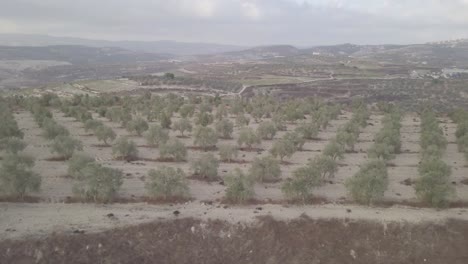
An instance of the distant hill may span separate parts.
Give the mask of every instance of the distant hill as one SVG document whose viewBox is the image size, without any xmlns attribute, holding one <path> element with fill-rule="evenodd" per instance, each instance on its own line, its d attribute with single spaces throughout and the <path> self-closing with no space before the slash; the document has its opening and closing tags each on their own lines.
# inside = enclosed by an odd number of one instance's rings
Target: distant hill
<svg viewBox="0 0 468 264">
<path fill-rule="evenodd" d="M 71 45 L 58 45 L 56 46 L 37 47 L 11 46 L 0 46 L 0 60 L 41 60 L 62 61 L 74 64 L 97 64 L 122 63 L 144 61 L 157 61 L 170 58 L 170 55 L 147 53 L 131 51 L 120 48 L 101 48 Z"/>
<path fill-rule="evenodd" d="M 95 47 L 118 47 L 134 51 L 143 52 L 162 54 L 187 55 L 195 55 L 212 54 L 228 52 L 242 50 L 246 48 L 240 46 L 204 43 L 194 43 L 171 41 L 112 41 L 88 39 L 64 37 L 59 37 L 40 35 L 10 34 L 0 34 L 0 45 L 7 46 L 40 46 L 63 45 L 77 45 Z"/>
<path fill-rule="evenodd" d="M 300 54 L 301 50 L 293 46 L 289 45 L 272 45 L 270 46 L 262 46 L 250 48 L 239 51 L 229 52 L 217 54 L 211 57 L 211 59 L 219 59 L 240 60 L 244 59 L 247 60 L 252 60 L 273 58 L 294 56 Z"/>
</svg>

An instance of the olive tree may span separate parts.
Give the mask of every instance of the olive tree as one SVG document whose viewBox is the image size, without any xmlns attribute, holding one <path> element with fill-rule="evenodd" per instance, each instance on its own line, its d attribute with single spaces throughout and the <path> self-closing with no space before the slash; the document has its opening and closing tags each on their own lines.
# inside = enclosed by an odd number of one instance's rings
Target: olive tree
<svg viewBox="0 0 468 264">
<path fill-rule="evenodd" d="M 41 179 L 40 175 L 32 171 L 34 164 L 34 159 L 28 156 L 22 155 L 9 154 L 5 156 L 1 162 L 0 177 L 0 190 L 2 193 L 23 199 L 27 192 L 35 192 L 39 191 L 41 183 Z"/>
<path fill-rule="evenodd" d="M 196 115 L 195 120 L 195 124 L 198 125 L 205 127 L 209 125 L 214 121 L 213 117 L 210 113 L 206 112 L 200 112 Z"/>
<path fill-rule="evenodd" d="M 72 157 L 72 156 L 75 151 L 79 151 L 83 150 L 83 146 L 82 142 L 76 139 L 74 139 L 69 136 L 57 136 L 52 143 L 50 147 L 51 147 L 51 152 L 53 153 L 57 153 L 62 158 L 67 160 Z"/>
<path fill-rule="evenodd" d="M 44 136 L 47 139 L 52 140 L 56 138 L 58 136 L 68 136 L 69 132 L 64 126 L 57 124 L 54 120 L 50 119 L 45 119 L 43 124 Z"/>
<path fill-rule="evenodd" d="M 343 146 L 334 140 L 333 140 L 328 143 L 323 151 L 323 155 L 331 157 L 333 160 L 342 159 L 344 158 L 344 153 L 345 151 Z"/>
<path fill-rule="evenodd" d="M 161 159 L 166 159 L 171 158 L 177 161 L 183 161 L 186 159 L 187 153 L 187 149 L 183 143 L 180 140 L 176 139 L 170 139 L 165 143 L 161 145 L 159 150 Z"/>
<path fill-rule="evenodd" d="M 254 144 L 259 144 L 261 143 L 261 139 L 255 132 L 252 128 L 248 127 L 243 127 L 239 133 L 239 137 L 237 141 L 237 144 L 241 147 L 244 145 L 248 147 L 249 151 L 250 149 L 251 151 Z"/>
<path fill-rule="evenodd" d="M 240 114 L 236 116 L 236 125 L 239 127 L 247 126 L 250 122 L 250 119 L 243 114 Z"/>
<path fill-rule="evenodd" d="M 161 127 L 165 129 L 170 129 L 170 128 L 172 124 L 171 118 L 170 114 L 165 111 L 159 115 L 159 119 Z"/>
<path fill-rule="evenodd" d="M 292 140 L 288 140 L 288 139 L 283 138 L 274 142 L 273 146 L 270 150 L 270 152 L 274 157 L 278 157 L 279 155 L 280 161 L 283 161 L 285 157 L 286 157 L 290 158 L 297 150 Z"/>
<path fill-rule="evenodd" d="M 426 202 L 435 207 L 444 207 L 448 205 L 450 198 L 454 196 L 455 192 L 454 188 L 450 182 L 451 168 L 446 163 L 439 159 L 428 159 L 421 162 L 419 169 L 420 178 L 416 181 L 415 188 L 416 194 L 422 201 Z"/>
<path fill-rule="evenodd" d="M 218 176 L 219 161 L 217 160 L 213 154 L 209 153 L 207 154 L 201 155 L 200 157 L 192 161 L 191 166 L 194 175 L 198 178 L 207 179 L 205 180 L 212 181 L 217 180 Z"/>
<path fill-rule="evenodd" d="M 239 168 L 235 168 L 235 170 L 226 176 L 225 181 L 227 187 L 226 190 L 225 199 L 230 202 L 242 204 L 247 202 L 254 197 L 255 193 L 254 188 L 255 181 L 252 177 L 243 173 Z"/>
<path fill-rule="evenodd" d="M 194 134 L 194 145 L 197 146 L 201 147 L 206 151 L 210 148 L 215 147 L 218 141 L 218 137 L 216 132 L 211 128 L 209 127 L 199 126 L 195 129 Z"/>
<path fill-rule="evenodd" d="M 394 147 L 388 144 L 384 143 L 376 143 L 369 149 L 368 154 L 368 156 L 375 159 L 390 160 L 394 158 L 395 156 L 394 151 Z"/>
<path fill-rule="evenodd" d="M 230 120 L 226 119 L 222 119 L 217 122 L 216 121 L 215 127 L 216 131 L 220 137 L 224 139 L 228 139 L 232 138 L 232 134 L 234 129 L 234 125 Z"/>
<path fill-rule="evenodd" d="M 73 186 L 73 193 L 78 197 L 95 202 L 111 202 L 116 196 L 123 182 L 123 175 L 122 171 L 116 169 L 105 167 L 94 162 L 90 162 L 79 172 L 79 176 Z"/>
<path fill-rule="evenodd" d="M 84 124 L 84 126 L 85 132 L 94 131 L 100 126 L 103 126 L 103 123 L 100 121 L 92 119 L 88 119 Z"/>
<path fill-rule="evenodd" d="M 384 194 L 388 187 L 388 174 L 385 162 L 380 160 L 372 160 L 362 166 L 358 172 L 351 178 L 346 181 L 345 185 L 351 196 L 355 201 L 369 205 L 373 202 L 382 198 Z"/>
<path fill-rule="evenodd" d="M 259 137 L 265 140 L 270 140 L 274 138 L 277 132 L 277 129 L 275 124 L 271 121 L 265 121 L 261 123 L 260 123 L 257 129 L 257 133 Z"/>
<path fill-rule="evenodd" d="M 192 131 L 192 126 L 190 120 L 187 119 L 187 118 L 183 118 L 176 121 L 175 121 L 172 127 L 175 131 L 179 131 L 182 137 L 183 136 L 185 131 L 190 132 Z"/>
<path fill-rule="evenodd" d="M 15 137 L 10 137 L 6 138 L 0 139 L 0 149 L 5 150 L 6 153 L 13 154 L 17 154 L 25 149 L 27 145 L 26 144 L 22 139 Z"/>
<path fill-rule="evenodd" d="M 87 155 L 74 153 L 72 157 L 69 159 L 68 164 L 68 175 L 74 179 L 79 180 L 83 178 L 84 176 L 82 172 L 85 167 L 89 164 L 94 162 L 94 159 L 88 156 Z"/>
<path fill-rule="evenodd" d="M 138 156 L 138 150 L 137 146 L 135 142 L 130 140 L 126 137 L 120 137 L 115 141 L 113 146 L 112 147 L 112 152 L 115 158 L 123 159 L 128 161 L 136 159 Z"/>
<path fill-rule="evenodd" d="M 116 136 L 116 133 L 110 127 L 102 125 L 96 128 L 95 133 L 96 136 L 99 141 L 103 141 L 105 145 L 108 145 L 108 142 L 111 141 L 115 140 Z"/>
<path fill-rule="evenodd" d="M 139 117 L 137 118 L 132 120 L 128 122 L 126 126 L 127 130 L 131 133 L 135 133 L 139 136 L 141 136 L 143 132 L 147 131 L 149 128 L 148 124 L 143 118 Z"/>
<path fill-rule="evenodd" d="M 230 145 L 222 145 L 220 146 L 219 147 L 219 152 L 220 158 L 222 161 L 231 162 L 236 158 L 238 157 L 238 151 L 237 147 Z"/>
<path fill-rule="evenodd" d="M 179 110 L 179 113 L 182 118 L 186 118 L 191 117 L 194 115 L 195 111 L 195 105 L 191 104 L 185 104 L 181 106 Z"/>
<path fill-rule="evenodd" d="M 154 124 L 156 125 L 152 125 L 146 133 L 145 138 L 148 144 L 149 145 L 153 147 L 157 147 L 165 143 L 169 140 L 169 132 L 158 124 Z"/>
<path fill-rule="evenodd" d="M 279 162 L 271 156 L 267 156 L 260 158 L 255 158 L 249 170 L 249 174 L 255 179 L 260 182 L 274 182 L 279 180 L 281 175 L 281 171 Z"/>
<path fill-rule="evenodd" d="M 283 139 L 288 140 L 286 141 L 292 142 L 296 149 L 297 150 L 301 151 L 305 142 L 305 140 L 299 133 L 295 132 L 288 132 L 284 135 Z"/>
<path fill-rule="evenodd" d="M 333 178 L 338 170 L 338 164 L 332 157 L 323 155 L 319 155 L 312 160 L 309 165 L 310 166 L 316 171 L 320 174 L 322 180 L 324 180 L 328 178 Z"/>
<path fill-rule="evenodd" d="M 314 139 L 318 137 L 320 127 L 315 123 L 310 122 L 308 123 L 303 123 L 298 126 L 295 130 L 302 135 L 303 138 L 308 139 Z"/>
<path fill-rule="evenodd" d="M 162 166 L 155 170 L 153 169 L 148 172 L 148 180 L 145 184 L 145 187 L 148 193 L 151 197 L 167 200 L 169 199 L 184 198 L 189 198 L 189 189 L 188 184 L 185 173 L 182 169 L 164 166 Z"/>
<path fill-rule="evenodd" d="M 313 196 L 313 190 L 321 185 L 322 182 L 320 174 L 317 170 L 310 166 L 306 166 L 293 171 L 293 177 L 288 179 L 282 186 L 282 191 L 288 199 L 292 199 L 294 200 L 298 199 L 303 201 L 304 203 Z"/>
</svg>

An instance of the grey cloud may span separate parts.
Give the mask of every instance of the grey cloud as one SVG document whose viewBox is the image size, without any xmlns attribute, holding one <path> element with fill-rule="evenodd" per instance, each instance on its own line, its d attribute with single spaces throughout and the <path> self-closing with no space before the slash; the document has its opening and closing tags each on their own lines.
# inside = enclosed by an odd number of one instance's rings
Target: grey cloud
<svg viewBox="0 0 468 264">
<path fill-rule="evenodd" d="M 408 43 L 467 37 L 468 19 L 468 0 L 396 0 L 392 1 L 388 0 L 335 0 L 331 1 L 313 0 L 175 0 L 168 1 L 136 0 L 84 0 L 76 1 L 52 0 L 16 0 L 3 3 L 0 12 L 0 32 L 45 34 L 120 40 L 128 39 L 149 40 L 171 39 L 183 41 L 224 43 L 250 45 L 287 43 L 298 45 L 311 45 L 349 42 L 358 43 Z"/>
</svg>

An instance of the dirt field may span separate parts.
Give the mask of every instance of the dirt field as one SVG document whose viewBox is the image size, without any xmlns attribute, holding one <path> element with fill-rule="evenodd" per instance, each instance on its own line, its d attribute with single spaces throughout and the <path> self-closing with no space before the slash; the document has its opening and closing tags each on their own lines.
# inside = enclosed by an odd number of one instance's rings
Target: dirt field
<svg viewBox="0 0 468 264">
<path fill-rule="evenodd" d="M 54 111 L 54 118 L 68 129 L 74 137 L 82 141 L 85 147 L 84 152 L 94 157 L 99 162 L 107 166 L 120 169 L 124 172 L 125 177 L 123 186 L 119 193 L 121 197 L 129 198 L 145 196 L 144 184 L 145 176 L 149 170 L 161 165 L 167 165 L 181 168 L 190 176 L 190 161 L 204 152 L 199 150 L 189 149 L 188 156 L 188 162 L 154 162 L 146 160 L 159 158 L 158 149 L 145 147 L 146 143 L 143 137 L 132 136 L 118 123 L 113 123 L 104 118 L 94 117 L 114 129 L 119 136 L 128 136 L 139 145 L 139 155 L 142 160 L 130 162 L 120 161 L 113 159 L 111 147 L 102 147 L 95 136 L 84 131 L 83 124 L 70 117 L 65 117 L 60 111 Z M 50 202 L 61 202 L 72 195 L 72 180 L 66 177 L 67 165 L 64 161 L 47 161 L 53 156 L 50 152 L 49 147 L 41 135 L 42 131 L 37 125 L 29 112 L 21 111 L 15 115 L 20 128 L 25 131 L 25 141 L 29 144 L 26 152 L 34 156 L 37 160 L 35 169 L 42 175 L 43 181 L 40 196 L 43 200 Z M 406 185 L 404 181 L 408 179 L 413 180 L 419 177 L 417 166 L 420 160 L 419 149 L 419 118 L 413 114 L 406 114 L 402 121 L 401 137 L 402 143 L 402 153 L 397 155 L 389 169 L 389 188 L 385 194 L 384 202 L 413 203 L 417 202 L 413 186 Z M 345 180 L 353 175 L 367 159 L 367 150 L 372 144 L 373 137 L 381 128 L 380 120 L 383 116 L 373 114 L 370 118 L 366 127 L 361 132 L 355 153 L 346 153 L 344 160 L 340 161 L 340 168 L 334 179 L 316 191 L 316 195 L 325 199 L 330 202 L 347 202 L 347 194 L 344 184 Z M 281 165 L 282 175 L 283 180 L 291 176 L 292 171 L 302 166 L 319 154 L 330 140 L 335 136 L 337 129 L 348 121 L 352 114 L 348 112 L 341 115 L 319 134 L 319 140 L 308 140 L 304 146 L 304 151 L 298 151 L 289 159 L 290 165 Z M 468 186 L 460 182 L 468 178 L 468 169 L 465 165 L 463 153 L 459 153 L 455 141 L 455 134 L 456 125 L 447 119 L 442 119 L 441 124 L 450 143 L 443 159 L 453 168 L 452 180 L 458 195 L 456 201 L 468 202 Z M 190 180 L 191 195 L 196 200 L 220 201 L 224 194 L 225 186 L 217 182 L 210 183 L 196 180 Z M 257 152 L 240 151 L 239 159 L 247 162 L 243 164 L 229 163 L 220 163 L 219 174 L 222 178 L 230 171 L 237 167 L 246 171 L 250 167 L 250 163 L 254 158 L 266 155 L 275 140 L 263 140 L 259 148 L 265 150 Z M 255 186 L 256 198 L 261 201 L 268 202 L 280 202 L 285 200 L 280 189 L 282 182 L 277 183 L 259 184 Z M 236 127 L 233 139 L 219 141 L 218 145 L 227 144 L 236 145 L 239 130 Z M 193 146 L 193 138 L 189 137 L 179 139 L 188 147 Z M 279 131 L 274 139 L 280 138 L 287 132 Z M 296 125 L 290 124 L 287 131 L 292 131 Z M 252 121 L 251 127 L 255 128 L 259 125 Z M 171 131 L 171 136 L 176 137 L 178 133 Z"/>
</svg>

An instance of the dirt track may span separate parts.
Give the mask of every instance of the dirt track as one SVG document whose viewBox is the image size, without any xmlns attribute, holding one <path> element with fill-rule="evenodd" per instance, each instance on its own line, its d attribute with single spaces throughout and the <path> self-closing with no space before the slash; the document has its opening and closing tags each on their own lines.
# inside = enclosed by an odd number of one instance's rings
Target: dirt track
<svg viewBox="0 0 468 264">
<path fill-rule="evenodd" d="M 166 222 L 158 222 L 95 234 L 55 235 L 44 240 L 10 241 L 0 242 L 0 263 L 180 263 L 237 263 L 383 263 L 448 263 L 455 264 L 468 262 L 466 247 L 468 243 L 468 222 L 450 221 L 445 224 L 428 223 L 424 224 L 396 223 L 383 224 L 376 222 L 341 220 L 314 220 L 304 216 L 288 222 L 274 220 L 266 216 L 253 224 L 233 224 L 220 220 L 203 222 L 189 218 Z"/>
</svg>

